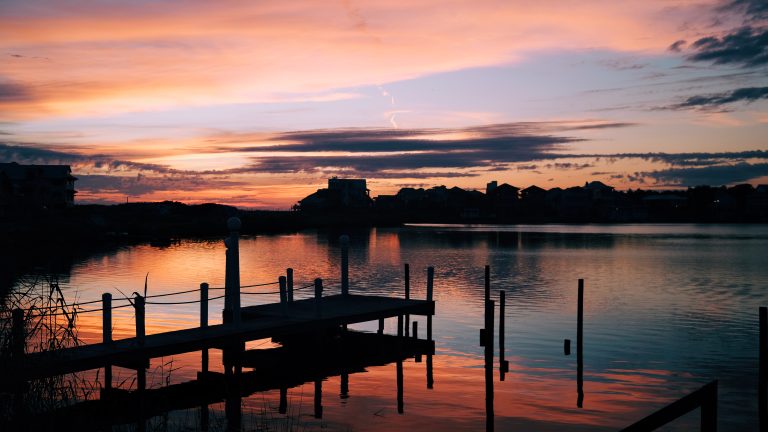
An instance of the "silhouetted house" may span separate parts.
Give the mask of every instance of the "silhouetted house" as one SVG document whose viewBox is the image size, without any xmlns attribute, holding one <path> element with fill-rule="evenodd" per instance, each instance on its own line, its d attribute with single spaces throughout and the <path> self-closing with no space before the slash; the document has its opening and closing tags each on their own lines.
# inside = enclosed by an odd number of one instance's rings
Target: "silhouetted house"
<svg viewBox="0 0 768 432">
<path fill-rule="evenodd" d="M 486 197 L 487 201 L 490 207 L 491 212 L 498 217 L 507 218 L 514 216 L 519 210 L 520 201 L 518 188 L 505 183 L 488 190 Z"/>
<path fill-rule="evenodd" d="M 340 179 L 335 177 L 328 180 L 328 189 L 321 189 L 299 201 L 299 208 L 302 210 L 313 210 L 368 209 L 372 207 L 373 201 L 369 195 L 370 191 L 366 188 L 366 179 Z"/>
<path fill-rule="evenodd" d="M 486 189 L 486 195 L 488 195 L 494 190 L 498 187 L 498 183 L 495 180 L 488 183 L 487 182 Z"/>
<path fill-rule="evenodd" d="M 614 188 L 606 185 L 599 181 L 594 181 L 590 182 L 586 182 L 583 189 L 589 192 L 591 199 L 596 200 L 608 198 L 610 197 L 614 190 Z"/>
<path fill-rule="evenodd" d="M 761 221 L 768 221 L 768 185 L 758 185 L 749 197 L 747 201 L 747 214 L 750 220 Z"/>
<path fill-rule="evenodd" d="M 11 163 L 0 163 L 0 215 L 18 209 L 45 209 L 64 208 L 73 206 L 75 193 L 74 184 L 76 178 L 71 175 L 71 168 L 67 165 L 22 165 L 11 161 Z"/>
</svg>

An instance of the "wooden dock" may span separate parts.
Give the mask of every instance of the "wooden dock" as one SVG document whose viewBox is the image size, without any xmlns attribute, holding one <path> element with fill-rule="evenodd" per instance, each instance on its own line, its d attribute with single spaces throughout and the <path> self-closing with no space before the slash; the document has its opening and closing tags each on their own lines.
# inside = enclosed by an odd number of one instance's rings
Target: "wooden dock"
<svg viewBox="0 0 768 432">
<path fill-rule="evenodd" d="M 256 369 L 229 377 L 219 373 L 200 372 L 196 380 L 166 386 L 141 392 L 136 391 L 114 390 L 102 393 L 101 399 L 81 402 L 36 418 L 30 426 L 30 430 L 50 430 L 63 422 L 74 430 L 85 431 L 105 429 L 105 425 L 131 424 L 169 411 L 196 408 L 226 401 L 232 394 L 233 387 L 237 392 L 236 397 L 246 397 L 257 392 L 281 389 L 281 398 L 288 389 L 315 381 L 322 381 L 332 376 L 347 376 L 365 372 L 368 367 L 385 365 L 421 355 L 431 356 L 434 352 L 434 341 L 349 331 L 316 339 L 303 337 L 289 338 L 285 345 L 277 348 L 244 351 L 243 356 L 244 366 Z"/>
<path fill-rule="evenodd" d="M 233 323 L 214 325 L 148 335 L 141 341 L 135 337 L 105 343 L 91 344 L 53 351 L 27 354 L 23 356 L 23 360 L 0 366 L 3 375 L 17 379 L 27 380 L 94 369 L 110 365 L 123 365 L 133 368 L 149 359 L 221 347 L 253 340 L 292 334 L 310 332 L 322 329 L 405 315 L 434 315 L 434 301 L 347 294 L 323 297 L 318 300 L 313 298 L 283 303 L 267 304 L 242 308 L 242 321 L 238 324 Z"/>
</svg>

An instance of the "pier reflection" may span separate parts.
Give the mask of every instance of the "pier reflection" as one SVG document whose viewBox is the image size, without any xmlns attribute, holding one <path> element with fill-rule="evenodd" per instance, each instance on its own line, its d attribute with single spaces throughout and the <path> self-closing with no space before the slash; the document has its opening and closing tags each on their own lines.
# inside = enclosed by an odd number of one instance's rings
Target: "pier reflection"
<svg viewBox="0 0 768 432">
<path fill-rule="evenodd" d="M 29 430 L 49 430 L 52 426 L 65 422 L 75 430 L 108 430 L 112 425 L 135 424 L 137 430 L 144 430 L 147 419 L 172 411 L 195 408 L 200 408 L 200 430 L 208 430 L 210 426 L 210 405 L 223 402 L 227 431 L 240 431 L 243 424 L 242 399 L 255 393 L 276 390 L 280 391 L 279 413 L 284 414 L 288 412 L 288 389 L 314 382 L 314 418 L 323 419 L 322 393 L 324 380 L 337 376 L 341 377 L 341 398 L 349 398 L 350 374 L 366 372 L 366 368 L 396 363 L 397 399 L 398 413 L 404 413 L 403 362 L 418 355 L 426 355 L 430 364 L 434 351 L 434 342 L 420 339 L 339 330 L 329 334 L 289 336 L 274 340 L 282 345 L 276 348 L 248 350 L 239 354 L 232 364 L 224 367 L 225 373 L 200 371 L 195 380 L 154 389 L 142 389 L 130 391 L 114 389 L 102 394 L 101 399 L 84 401 L 58 410 L 34 420 Z"/>
</svg>

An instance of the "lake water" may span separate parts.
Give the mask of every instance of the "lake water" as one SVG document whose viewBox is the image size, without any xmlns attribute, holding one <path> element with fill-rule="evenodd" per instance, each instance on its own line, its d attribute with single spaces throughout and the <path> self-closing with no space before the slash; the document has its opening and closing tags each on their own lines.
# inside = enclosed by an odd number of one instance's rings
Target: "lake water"
<svg viewBox="0 0 768 432">
<path fill-rule="evenodd" d="M 434 389 L 427 389 L 425 363 L 404 362 L 404 414 L 397 413 L 395 364 L 376 367 L 349 376 L 349 398 L 339 398 L 340 377 L 332 377 L 323 383 L 323 419 L 312 418 L 314 382 L 288 389 L 288 415 L 278 414 L 278 391 L 257 393 L 243 399 L 243 423 L 250 430 L 344 430 L 483 430 L 486 420 L 483 348 L 478 345 L 478 330 L 483 327 L 484 265 L 491 265 L 492 299 L 498 300 L 498 290 L 507 292 L 505 358 L 510 361 L 510 372 L 502 383 L 495 371 L 495 430 L 618 430 L 711 381 L 719 379 L 719 427 L 725 431 L 757 431 L 758 305 L 768 305 L 768 225 L 569 225 L 471 226 L 416 225 L 407 227 L 349 231 L 351 292 L 403 296 L 403 263 L 410 263 L 412 297 L 425 298 L 426 267 L 435 266 Z M 69 300 L 92 300 L 109 291 L 117 298 L 143 289 L 147 273 L 149 295 L 195 288 L 202 282 L 223 287 L 225 254 L 222 240 L 185 240 L 167 247 L 133 246 L 79 260 L 59 282 Z M 304 286 L 317 277 L 324 278 L 329 294 L 339 287 L 339 232 L 309 231 L 296 234 L 254 236 L 240 239 L 242 285 L 276 281 L 291 266 L 295 271 L 296 286 Z M 147 334 L 198 325 L 199 305 L 147 305 Z M 152 360 L 150 387 L 193 379 L 200 366 L 200 353 L 191 353 L 171 359 Z M 584 368 L 584 407 L 577 408 L 576 355 L 577 279 L 585 279 Z M 78 318 L 79 335 L 87 341 L 101 340 L 101 316 L 86 313 Z M 197 430 L 196 410 L 172 413 L 162 420 L 172 430 Z M 115 338 L 133 336 L 133 311 L 128 308 L 114 310 Z M 243 306 L 278 301 L 278 295 L 243 295 Z M 686 430 L 697 426 L 698 410 L 665 430 Z M 212 429 L 224 427 L 222 404 L 212 405 Z M 116 380 L 131 384 L 132 371 L 116 368 Z M 211 323 L 220 322 L 221 302 L 210 304 Z M 162 300 L 195 301 L 199 294 L 191 293 Z M 563 354 L 563 339 L 573 340 L 573 355 Z M 386 321 L 386 333 L 396 333 L 394 320 Z M 248 347 L 269 347 L 270 341 L 255 341 Z M 354 327 L 375 332 L 376 322 Z M 221 367 L 214 349 L 211 368 Z M 275 285 L 248 289 L 274 292 Z M 426 327 L 423 317 L 417 317 L 422 333 Z"/>
</svg>

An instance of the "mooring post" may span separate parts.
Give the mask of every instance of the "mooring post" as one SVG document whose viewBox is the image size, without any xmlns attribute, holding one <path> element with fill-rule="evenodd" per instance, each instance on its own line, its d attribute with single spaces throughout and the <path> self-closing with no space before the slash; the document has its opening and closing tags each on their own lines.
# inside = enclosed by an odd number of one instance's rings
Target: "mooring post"
<svg viewBox="0 0 768 432">
<path fill-rule="evenodd" d="M 288 268 L 286 269 L 287 291 L 287 298 L 288 302 L 292 302 L 294 298 L 294 272 L 292 268 Z"/>
<path fill-rule="evenodd" d="M 209 283 L 200 283 L 200 328 L 208 328 L 208 297 Z M 208 373 L 209 363 L 208 349 L 206 348 L 202 350 L 201 361 L 201 369 L 204 374 Z"/>
<path fill-rule="evenodd" d="M 137 293 L 134 298 L 135 318 L 135 324 L 136 340 L 139 345 L 143 345 L 145 338 L 145 298 Z"/>
<path fill-rule="evenodd" d="M 398 315 L 397 320 L 397 336 L 402 338 L 404 330 L 403 329 L 403 315 Z"/>
<path fill-rule="evenodd" d="M 377 334 L 378 334 L 382 335 L 384 331 L 384 319 L 382 318 L 381 317 L 378 321 L 378 327 Z"/>
<path fill-rule="evenodd" d="M 240 301 L 240 277 L 239 254 L 239 234 L 242 224 L 239 218 L 235 217 L 228 218 L 227 225 L 230 232 L 229 237 L 225 240 L 226 252 L 225 279 L 225 315 L 224 319 L 225 323 L 233 323 L 238 326 L 241 322 Z"/>
<path fill-rule="evenodd" d="M 404 414 L 404 390 L 403 363 L 401 359 L 396 362 L 396 369 L 397 391 L 397 410 L 399 414 Z"/>
<path fill-rule="evenodd" d="M 413 339 L 418 339 L 418 323 L 419 322 L 415 321 L 412 324 L 413 328 L 412 331 L 412 335 Z M 422 360 L 422 356 L 418 352 L 415 356 L 415 362 L 419 364 Z"/>
<path fill-rule="evenodd" d="M 341 285 L 342 295 L 349 295 L 349 275 L 348 271 L 349 263 L 348 254 L 350 239 L 348 235 L 343 235 L 339 237 L 341 249 Z"/>
<path fill-rule="evenodd" d="M 279 405 L 278 412 L 281 414 L 286 414 L 287 412 L 287 387 L 283 386 L 280 388 Z"/>
<path fill-rule="evenodd" d="M 494 311 L 495 305 L 493 300 L 487 300 L 485 307 L 485 373 L 486 395 L 486 432 L 492 432 L 494 429 L 494 401 L 493 378 L 493 363 L 494 351 L 493 347 L 494 325 Z"/>
<path fill-rule="evenodd" d="M 427 267 L 427 296 L 426 300 L 431 302 L 433 299 L 433 293 L 434 271 L 434 267 Z M 432 340 L 432 316 L 430 313 L 427 317 L 427 340 Z"/>
<path fill-rule="evenodd" d="M 484 298 L 486 302 L 490 300 L 490 265 L 486 265 L 485 268 L 485 285 Z"/>
<path fill-rule="evenodd" d="M 322 313 L 322 299 L 323 283 L 321 278 L 317 278 L 315 281 L 315 307 L 316 317 L 321 317 Z"/>
<path fill-rule="evenodd" d="M 711 383 L 701 403 L 700 414 L 700 432 L 717 432 L 718 381 L 716 380 Z"/>
<path fill-rule="evenodd" d="M 340 399 L 348 399 L 349 397 L 349 374 L 347 373 L 342 373 L 340 377 Z"/>
<path fill-rule="evenodd" d="M 405 297 L 406 301 L 410 299 L 410 271 L 409 264 L 405 262 L 404 267 L 404 279 Z M 410 315 L 406 313 L 405 318 L 405 336 L 408 337 L 409 335 Z"/>
<path fill-rule="evenodd" d="M 584 396 L 583 387 L 583 323 L 584 301 L 584 279 L 578 279 L 578 298 L 577 321 L 577 391 L 578 395 L 577 402 L 577 407 L 582 408 Z"/>
<path fill-rule="evenodd" d="M 768 431 L 768 308 L 764 307 L 759 307 L 759 371 L 758 394 L 759 416 L 760 432 Z"/>
<path fill-rule="evenodd" d="M 323 414 L 322 397 L 322 379 L 317 379 L 314 383 L 314 417 L 318 419 L 322 419 Z"/>
<path fill-rule="evenodd" d="M 103 336 L 102 341 L 104 345 L 112 343 L 112 297 L 111 293 L 102 293 L 102 330 Z M 109 364 L 104 366 L 104 386 L 102 391 L 108 394 L 112 387 L 112 365 Z"/>
<path fill-rule="evenodd" d="M 569 356 L 571 353 L 571 340 L 569 339 L 564 339 L 564 346 L 563 344 L 564 354 L 565 356 Z"/>
<path fill-rule="evenodd" d="M 280 276 L 278 280 L 281 309 L 283 315 L 287 315 L 287 306 L 288 300 L 287 285 L 286 276 Z"/>
<path fill-rule="evenodd" d="M 500 311 L 499 312 L 499 353 L 500 375 L 500 381 L 505 381 L 505 375 L 509 370 L 509 363 L 505 358 L 505 306 L 506 298 L 505 291 L 501 290 L 499 294 Z"/>
</svg>

